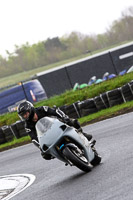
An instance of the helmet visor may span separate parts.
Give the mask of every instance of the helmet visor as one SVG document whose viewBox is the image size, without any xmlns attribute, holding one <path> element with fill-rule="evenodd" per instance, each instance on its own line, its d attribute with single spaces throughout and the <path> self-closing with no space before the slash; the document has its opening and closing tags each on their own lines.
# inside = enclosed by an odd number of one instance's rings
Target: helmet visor
<svg viewBox="0 0 133 200">
<path fill-rule="evenodd" d="M 23 112 L 19 113 L 19 117 L 23 120 L 28 120 L 30 115 L 30 112 L 26 111 L 27 112 Z"/>
</svg>

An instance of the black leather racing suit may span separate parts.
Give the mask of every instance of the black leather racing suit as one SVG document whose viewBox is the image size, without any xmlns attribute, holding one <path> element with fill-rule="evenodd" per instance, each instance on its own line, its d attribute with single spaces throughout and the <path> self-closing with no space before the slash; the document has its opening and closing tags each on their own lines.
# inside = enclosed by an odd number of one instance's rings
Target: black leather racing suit
<svg viewBox="0 0 133 200">
<path fill-rule="evenodd" d="M 73 126 L 77 129 L 81 127 L 80 126 L 77 120 L 70 120 L 68 116 L 63 113 L 65 112 L 63 112 L 59 109 L 54 109 L 47 106 L 43 106 L 41 107 L 35 108 L 35 111 L 38 117 L 38 121 L 39 120 L 44 117 L 47 116 L 55 116 L 60 119 L 61 119 L 66 123 L 71 126 Z M 35 126 L 37 122 L 35 122 L 31 120 L 26 120 L 26 128 L 31 130 L 28 133 L 31 138 L 31 140 L 35 139 L 35 140 L 39 141 L 38 140 L 36 132 Z M 67 118 L 67 122 L 63 120 L 66 120 Z"/>
</svg>

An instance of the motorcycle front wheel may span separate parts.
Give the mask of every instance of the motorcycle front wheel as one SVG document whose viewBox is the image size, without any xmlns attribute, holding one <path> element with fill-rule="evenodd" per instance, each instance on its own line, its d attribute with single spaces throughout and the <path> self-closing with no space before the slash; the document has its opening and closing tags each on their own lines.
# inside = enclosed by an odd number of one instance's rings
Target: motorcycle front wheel
<svg viewBox="0 0 133 200">
<path fill-rule="evenodd" d="M 91 171 L 92 167 L 89 163 L 87 159 L 85 157 L 83 153 L 79 148 L 75 149 L 72 149 L 68 147 L 65 147 L 63 150 L 63 154 L 67 159 L 73 163 L 73 165 L 74 165 L 81 170 L 85 172 L 87 172 Z"/>
</svg>

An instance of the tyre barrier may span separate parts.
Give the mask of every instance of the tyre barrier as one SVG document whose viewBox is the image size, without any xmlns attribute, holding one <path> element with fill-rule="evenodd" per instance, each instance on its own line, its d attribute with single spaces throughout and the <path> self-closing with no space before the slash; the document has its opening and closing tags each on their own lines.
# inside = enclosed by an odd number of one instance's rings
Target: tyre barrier
<svg viewBox="0 0 133 200">
<path fill-rule="evenodd" d="M 93 98 L 87 99 L 83 101 L 79 101 L 68 106 L 64 106 L 60 107 L 61 110 L 71 118 L 79 118 L 96 112 L 113 106 L 121 104 L 125 102 L 133 100 L 133 81 L 132 81 L 128 83 L 119 88 L 100 94 L 100 95 Z M 74 106 L 75 104 L 75 108 Z"/>
<path fill-rule="evenodd" d="M 63 112 L 71 118 L 73 118 L 78 119 L 78 118 L 86 116 L 90 114 L 95 113 L 103 109 L 105 109 L 113 106 L 118 105 L 124 102 L 127 102 L 133 100 L 133 81 L 132 81 L 128 83 L 119 88 L 106 92 L 97 96 L 93 98 L 87 99 L 83 101 L 78 101 L 70 105 L 66 105 L 59 107 Z M 14 135 L 17 139 L 28 135 L 26 131 L 25 130 L 25 122 L 23 121 L 16 121 L 16 122 L 10 125 L 11 126 L 6 126 L 0 127 L 0 144 L 2 144 L 12 140 L 14 137 Z"/>
<path fill-rule="evenodd" d="M 118 88 L 117 89 L 110 91 L 107 92 L 107 95 L 110 107 L 112 107 L 116 105 L 118 105 L 124 103 L 124 101 L 121 90 L 122 89 Z"/>
<path fill-rule="evenodd" d="M 16 123 L 14 123 L 11 125 L 11 129 L 14 136 L 18 139 L 20 138 L 18 129 L 17 128 Z"/>
<path fill-rule="evenodd" d="M 0 128 L 0 144 L 6 143 L 7 141 L 5 137 L 5 133 L 4 135 L 2 128 Z"/>
<path fill-rule="evenodd" d="M 107 92 L 106 92 L 102 94 L 100 94 L 100 96 L 106 108 L 109 108 L 110 107 L 108 99 Z"/>
<path fill-rule="evenodd" d="M 89 99 L 82 101 L 77 104 L 80 114 L 81 117 L 86 116 L 93 113 L 97 112 L 98 110 L 95 103 L 94 98 L 90 98 L 92 99 Z"/>
<path fill-rule="evenodd" d="M 133 100 L 133 82 L 130 82 L 121 87 L 121 92 L 123 96 L 124 102 L 130 101 Z"/>
<path fill-rule="evenodd" d="M 100 96 L 94 97 L 94 99 L 96 106 L 98 110 L 99 111 L 106 108 L 106 105 L 101 97 L 101 94 Z"/>
<path fill-rule="evenodd" d="M 11 129 L 10 126 L 6 126 L 8 125 L 1 127 L 1 129 L 4 135 L 7 142 L 12 141 L 13 137 L 13 134 Z"/>
<path fill-rule="evenodd" d="M 10 126 L 14 136 L 18 139 L 20 138 L 28 135 L 25 129 L 25 122 L 23 121 L 16 121 L 15 123 Z"/>
<path fill-rule="evenodd" d="M 18 140 L 20 138 L 28 135 L 26 131 L 25 130 L 25 123 L 22 121 L 16 121 L 16 122 L 12 124 L 9 126 L 4 126 L 0 127 L 0 144 L 4 144 L 4 143 L 12 141 L 15 136 Z"/>
<path fill-rule="evenodd" d="M 78 101 L 70 105 L 61 106 L 60 109 L 67 115 L 71 118 L 75 118 L 76 119 L 81 117 L 79 109 L 78 104 L 80 101 Z"/>
</svg>

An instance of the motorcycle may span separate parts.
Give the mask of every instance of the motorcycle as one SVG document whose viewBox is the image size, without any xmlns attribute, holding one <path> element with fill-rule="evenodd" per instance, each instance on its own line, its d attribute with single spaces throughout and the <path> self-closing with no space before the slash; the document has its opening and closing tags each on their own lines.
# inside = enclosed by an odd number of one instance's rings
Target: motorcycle
<svg viewBox="0 0 133 200">
<path fill-rule="evenodd" d="M 65 163 L 65 165 L 75 166 L 81 170 L 87 172 L 91 171 L 92 167 L 97 165 L 101 163 L 101 158 L 97 152 L 94 146 L 95 145 L 95 141 L 88 141 L 84 135 L 73 127 L 71 127 L 56 118 L 50 117 L 44 117 L 39 120 L 36 124 L 36 130 L 39 142 L 33 140 L 33 143 L 44 153 L 49 155 L 50 154 L 53 158 L 57 158 Z"/>
</svg>

